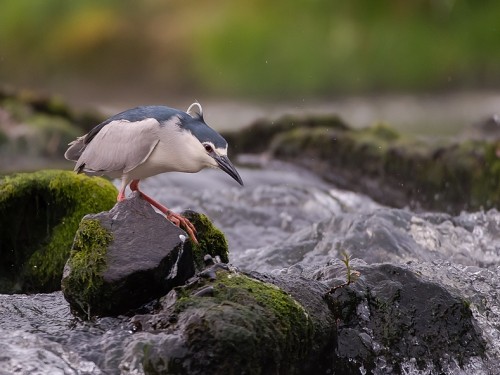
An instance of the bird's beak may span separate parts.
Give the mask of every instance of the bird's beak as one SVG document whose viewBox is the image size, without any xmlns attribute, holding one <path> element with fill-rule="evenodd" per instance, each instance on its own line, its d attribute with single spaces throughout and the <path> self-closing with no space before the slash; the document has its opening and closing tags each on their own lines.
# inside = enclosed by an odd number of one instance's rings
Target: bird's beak
<svg viewBox="0 0 500 375">
<path fill-rule="evenodd" d="M 213 155 L 213 157 L 217 163 L 220 169 L 227 173 L 241 185 L 243 186 L 243 182 L 239 174 L 236 169 L 228 158 L 229 157 L 225 156 Z"/>
</svg>

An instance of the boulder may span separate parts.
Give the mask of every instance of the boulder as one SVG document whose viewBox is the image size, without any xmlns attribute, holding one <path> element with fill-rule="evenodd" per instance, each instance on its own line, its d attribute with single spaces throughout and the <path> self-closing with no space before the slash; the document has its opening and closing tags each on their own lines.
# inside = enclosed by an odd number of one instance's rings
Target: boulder
<svg viewBox="0 0 500 375">
<path fill-rule="evenodd" d="M 439 141 L 428 139 L 419 139 L 401 135 L 385 124 L 380 124 L 360 129 L 349 128 L 337 117 L 297 117 L 287 116 L 275 121 L 259 121 L 238 133 L 224 134 L 237 153 L 265 153 L 272 158 L 288 161 L 311 170 L 342 188 L 361 192 L 386 205 L 397 207 L 422 208 L 457 213 L 463 210 L 487 209 L 497 207 L 500 202 L 500 140 L 493 138 L 482 139 Z"/>
<path fill-rule="evenodd" d="M 5 176 L 0 181 L 0 293 L 33 292 L 51 292 L 59 289 L 63 269 L 69 253 L 75 232 L 82 217 L 87 214 L 110 209 L 116 201 L 117 190 L 110 181 L 97 177 L 89 177 L 68 171 L 44 170 L 32 173 L 22 173 Z"/>
<path fill-rule="evenodd" d="M 174 286 L 181 285 L 194 274 L 196 266 L 202 264 L 204 254 L 211 254 L 227 260 L 227 243 L 222 233 L 214 227 L 206 216 L 191 211 L 184 214 L 196 225 L 199 245 L 192 244 L 185 232 L 158 213 L 136 192 L 130 198 L 118 203 L 109 211 L 85 216 L 81 222 L 62 278 L 62 290 L 74 313 L 85 318 L 123 314 L 168 293 Z"/>
<path fill-rule="evenodd" d="M 471 303 L 456 293 L 422 275 L 410 265 L 378 264 L 369 265 L 360 260 L 354 260 L 347 263 L 350 273 L 353 269 L 360 275 L 354 282 L 346 283 L 346 263 L 335 260 L 324 266 L 298 271 L 297 267 L 292 267 L 283 272 L 323 282 L 331 287 L 327 299 L 337 323 L 337 333 L 333 349 L 335 353 L 334 364 L 336 374 L 347 374 L 370 373 L 381 366 L 391 373 L 411 373 L 415 372 L 444 373 L 454 367 L 458 369 L 478 358 L 485 359 L 486 343 L 477 322 L 474 318 L 470 307 Z"/>
<path fill-rule="evenodd" d="M 186 374 L 239 374 L 244 373 L 267 374 L 298 374 L 325 373 L 346 375 L 363 373 L 370 374 L 381 368 L 396 373 L 403 373 L 407 370 L 443 372 L 453 367 L 462 368 L 476 358 L 485 358 L 486 345 L 467 301 L 417 273 L 408 267 L 385 264 L 368 265 L 358 260 L 343 262 L 336 260 L 325 266 L 310 267 L 294 266 L 273 274 L 243 273 L 226 264 L 216 263 L 198 274 L 185 285 L 175 288 L 149 313 L 133 316 L 131 330 L 135 331 L 136 343 L 127 351 L 135 353 L 135 361 L 141 361 L 143 368 L 153 373 Z"/>
<path fill-rule="evenodd" d="M 226 264 L 215 263 L 192 279 L 185 286 L 177 287 L 161 300 L 155 311 L 148 314 L 137 315 L 132 318 L 132 326 L 137 338 L 137 348 L 129 348 L 129 352 L 142 353 L 141 361 L 145 369 L 153 373 L 184 374 L 291 374 L 324 373 L 332 364 L 333 354 L 332 347 L 335 329 L 335 321 L 322 297 L 329 288 L 313 280 L 292 280 L 278 279 L 283 289 L 270 282 L 277 280 L 258 274 L 245 274 Z"/>
</svg>

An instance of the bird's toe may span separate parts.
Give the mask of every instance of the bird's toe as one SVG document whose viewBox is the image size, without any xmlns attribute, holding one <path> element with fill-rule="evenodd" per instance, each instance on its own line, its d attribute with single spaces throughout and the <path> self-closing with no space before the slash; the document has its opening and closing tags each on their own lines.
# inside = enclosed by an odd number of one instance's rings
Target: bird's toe
<svg viewBox="0 0 500 375">
<path fill-rule="evenodd" d="M 170 211 L 167 215 L 167 219 L 177 226 L 184 229 L 195 244 L 199 244 L 196 237 L 195 232 L 196 234 L 196 229 L 194 226 L 188 219 L 181 215 Z"/>
</svg>

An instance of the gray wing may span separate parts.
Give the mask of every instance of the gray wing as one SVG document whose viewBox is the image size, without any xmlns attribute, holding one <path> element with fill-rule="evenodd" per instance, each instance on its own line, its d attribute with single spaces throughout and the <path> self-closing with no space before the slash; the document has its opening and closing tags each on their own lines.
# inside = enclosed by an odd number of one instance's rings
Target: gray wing
<svg viewBox="0 0 500 375">
<path fill-rule="evenodd" d="M 77 162 L 82 153 L 85 147 L 85 143 L 84 143 L 86 135 L 79 137 L 74 141 L 70 143 L 69 142 L 69 147 L 63 156 L 68 160 L 74 161 Z"/>
<path fill-rule="evenodd" d="M 70 148 L 65 152 L 65 157 L 70 160 L 76 160 L 75 171 L 91 174 L 119 175 L 128 172 L 144 162 L 149 156 L 159 142 L 158 132 L 159 128 L 159 122 L 155 119 L 149 118 L 141 121 L 131 122 L 124 120 L 115 120 L 105 125 L 88 144 L 84 144 L 85 136 L 81 137 L 70 144 Z"/>
</svg>

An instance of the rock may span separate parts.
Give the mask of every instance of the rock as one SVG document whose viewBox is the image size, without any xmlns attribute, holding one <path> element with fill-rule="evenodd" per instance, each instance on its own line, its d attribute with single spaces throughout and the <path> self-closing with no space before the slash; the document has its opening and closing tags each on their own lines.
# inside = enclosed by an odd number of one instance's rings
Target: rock
<svg viewBox="0 0 500 375">
<path fill-rule="evenodd" d="M 142 365 L 153 373 L 186 374 L 285 374 L 324 373 L 332 364 L 331 340 L 334 336 L 335 322 L 322 296 L 329 289 L 317 281 L 279 279 L 259 274 L 245 275 L 225 264 L 217 263 L 184 286 L 177 287 L 161 300 L 160 312 L 135 316 L 131 322 L 139 337 L 144 335 L 140 345 L 149 349 L 143 351 Z M 161 343 L 151 336 L 149 332 L 162 335 Z M 268 281 L 279 283 L 288 289 L 280 288 Z M 215 275 L 214 279 L 206 275 Z"/>
<path fill-rule="evenodd" d="M 142 199 L 138 193 L 134 193 L 132 197 L 116 204 L 110 211 L 84 217 L 76 234 L 70 257 L 66 265 L 62 282 L 63 293 L 70 304 L 74 313 L 83 317 L 119 315 L 140 306 L 166 294 L 175 286 L 182 284 L 195 273 L 196 259 L 200 258 L 198 265 L 203 262 L 202 252 L 227 259 L 227 243 L 222 233 L 214 227 L 206 216 L 192 212 L 186 214 L 196 226 L 200 245 L 195 246 L 188 240 L 185 232 L 167 220 L 163 215 L 156 213 L 149 203 Z"/>
<path fill-rule="evenodd" d="M 35 92 L 26 90 L 15 90 L 0 86 L 0 171 L 28 171 L 61 165 L 68 166 L 63 156 L 67 148 L 67 144 L 99 123 L 104 119 L 102 115 L 88 111 L 82 112 L 74 109 L 59 97 L 41 95 Z"/>
<path fill-rule="evenodd" d="M 298 272 L 297 267 L 292 267 L 283 272 L 324 282 L 334 288 L 327 296 L 337 323 L 338 331 L 334 346 L 336 374 L 359 374 L 362 369 L 369 374 L 383 362 L 386 369 L 398 373 L 403 373 L 405 368 L 413 367 L 417 370 L 434 369 L 435 373 L 443 373 L 450 364 L 457 364 L 461 367 L 475 357 L 485 358 L 486 344 L 470 309 L 470 302 L 417 273 L 411 267 L 383 264 L 368 265 L 361 261 L 351 261 L 349 266 L 362 274 L 354 283 L 340 287 L 336 287 L 345 282 L 346 265 L 336 259 L 328 265 L 318 268 L 311 267 Z"/>
<path fill-rule="evenodd" d="M 263 119 L 255 122 L 248 127 L 241 129 L 237 132 L 226 132 L 223 135 L 230 145 L 232 151 L 239 154 L 246 153 L 261 153 L 270 151 L 272 145 L 276 137 L 280 135 L 299 128 L 312 129 L 320 127 L 324 127 L 329 129 L 346 130 L 350 129 L 341 118 L 333 115 L 331 116 L 314 116 L 306 117 L 284 116 L 272 122 Z"/>
<path fill-rule="evenodd" d="M 0 104 L 5 108 L 11 112 L 18 118 L 24 122 L 32 116 L 40 114 L 49 116 L 55 119 L 59 118 L 64 119 L 71 123 L 88 130 L 105 119 L 104 115 L 93 110 L 79 111 L 72 107 L 60 97 L 54 96 L 48 96 L 34 91 L 23 89 L 15 89 L 2 86 L 0 89 Z"/>
<path fill-rule="evenodd" d="M 273 123 L 269 121 L 260 121 L 236 134 L 225 134 L 226 139 L 230 139 L 236 153 L 263 152 L 274 158 L 291 162 L 307 168 L 342 188 L 361 192 L 384 204 L 396 207 L 424 208 L 455 213 L 465 210 L 486 209 L 498 206 L 500 199 L 500 144 L 498 140 L 471 140 L 440 142 L 402 136 L 383 123 L 363 129 L 350 129 L 337 118 L 301 118 L 285 117 Z M 265 143 L 251 141 L 256 139 L 266 139 Z"/>
<path fill-rule="evenodd" d="M 144 367 L 153 373 L 186 374 L 236 374 L 245 373 L 268 374 L 298 374 L 325 373 L 346 375 L 364 373 L 370 374 L 376 369 L 385 369 L 392 373 L 403 373 L 408 367 L 420 371 L 428 370 L 440 373 L 452 367 L 462 368 L 475 359 L 485 360 L 486 345 L 470 309 L 470 303 L 430 280 L 419 275 L 409 267 L 381 264 L 371 265 L 355 260 L 349 262 L 350 272 L 359 271 L 361 276 L 346 283 L 346 264 L 336 260 L 326 266 L 290 267 L 272 275 L 253 272 L 245 275 L 225 264 L 217 263 L 200 273 L 185 286 L 177 287 L 161 300 L 154 312 L 133 317 L 131 323 L 140 343 L 132 352 L 142 352 L 140 359 Z"/>
<path fill-rule="evenodd" d="M 189 210 L 182 213 L 183 215 L 192 222 L 196 229 L 197 233 L 196 233 L 199 244 L 190 243 L 193 249 L 194 260 L 197 269 L 201 269 L 205 267 L 204 256 L 209 255 L 212 257 L 218 257 L 220 262 L 229 263 L 229 250 L 227 241 L 225 235 L 216 227 L 213 224 L 207 216 Z"/>
<path fill-rule="evenodd" d="M 47 292 L 59 289 L 63 269 L 69 253 L 75 232 L 81 219 L 85 214 L 98 212 L 111 208 L 116 201 L 116 188 L 107 180 L 96 177 L 92 178 L 69 171 L 45 170 L 33 173 L 22 173 L 5 176 L 0 182 L 0 293 L 31 292 Z"/>
</svg>

